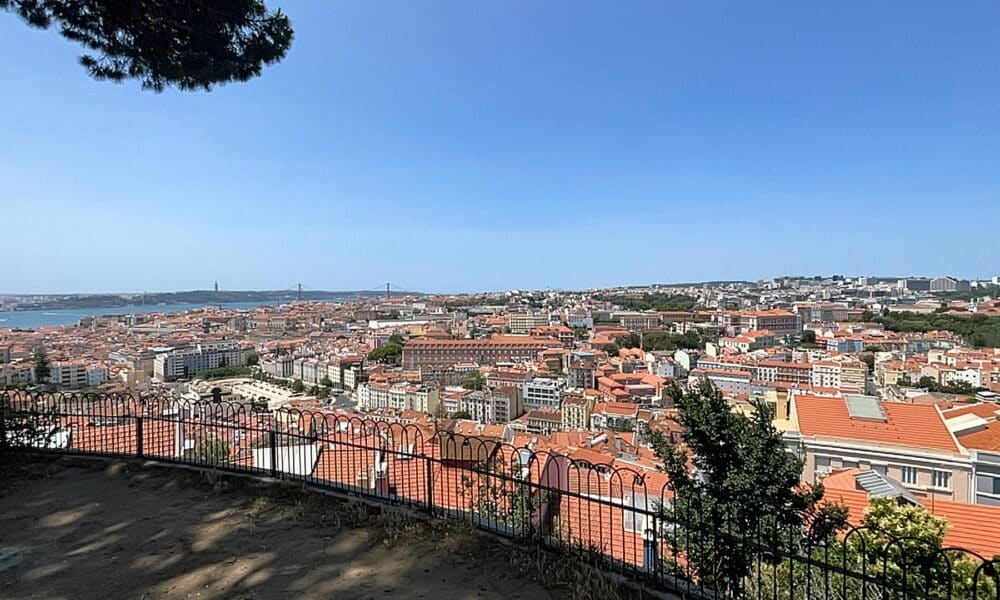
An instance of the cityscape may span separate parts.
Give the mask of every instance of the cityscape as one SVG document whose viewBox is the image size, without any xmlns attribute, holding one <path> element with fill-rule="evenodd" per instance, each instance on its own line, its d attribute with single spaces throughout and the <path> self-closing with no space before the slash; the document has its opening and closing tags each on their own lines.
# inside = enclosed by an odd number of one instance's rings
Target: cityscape
<svg viewBox="0 0 1000 600">
<path fill-rule="evenodd" d="M 451 295 L 382 293 L 340 301 L 297 300 L 248 308 L 217 304 L 173 312 L 122 312 L 83 317 L 72 325 L 0 330 L 0 382 L 9 388 L 225 402 L 266 411 L 293 409 L 382 420 L 468 435 L 578 459 L 657 472 L 663 465 L 646 451 L 651 431 L 669 435 L 678 428 L 671 389 L 712 385 L 736 412 L 748 414 L 765 405 L 788 447 L 803 459 L 802 483 L 822 483 L 859 516 L 865 498 L 887 494 L 860 481 L 861 473 L 873 472 L 895 495 L 953 521 L 946 539 L 989 556 L 999 553 L 1000 484 L 1000 278 L 967 281 L 945 276 L 904 278 L 830 276 L 689 285 Z M 31 306 L 32 299 L 7 298 L 8 307 Z M 317 454 L 310 471 L 323 465 Z"/>
<path fill-rule="evenodd" d="M 373 0 L 0 0 L 0 198 L 0 598 L 275 600 L 427 598 L 549 600 L 1000 600 L 1000 258 L 994 229 L 1000 203 L 1000 3 L 974 0 L 946 7 L 897 0 L 856 4 L 539 1 Z"/>
</svg>

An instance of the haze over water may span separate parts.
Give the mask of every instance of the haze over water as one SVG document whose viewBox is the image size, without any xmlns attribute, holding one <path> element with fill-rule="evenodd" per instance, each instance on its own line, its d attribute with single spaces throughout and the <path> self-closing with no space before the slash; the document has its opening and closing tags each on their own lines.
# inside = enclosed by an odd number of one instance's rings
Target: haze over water
<svg viewBox="0 0 1000 600">
<path fill-rule="evenodd" d="M 202 308 L 206 306 L 220 306 L 231 309 L 248 309 L 266 305 L 276 305 L 280 302 L 238 302 L 218 305 L 210 304 L 187 303 L 156 305 L 91 308 L 57 309 L 26 311 L 0 311 L 0 329 L 9 328 L 19 328 L 26 329 L 50 326 L 73 325 L 85 317 L 121 314 L 152 313 L 170 313 Z"/>
</svg>

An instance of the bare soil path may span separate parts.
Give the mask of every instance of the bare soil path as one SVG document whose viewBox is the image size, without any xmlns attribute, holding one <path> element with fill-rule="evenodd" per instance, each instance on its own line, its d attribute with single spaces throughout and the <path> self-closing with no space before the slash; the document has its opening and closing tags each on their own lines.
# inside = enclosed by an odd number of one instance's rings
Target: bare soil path
<svg viewBox="0 0 1000 600">
<path fill-rule="evenodd" d="M 568 596 L 545 588 L 536 577 L 485 553 L 483 538 L 457 527 L 439 527 L 387 515 L 373 516 L 369 507 L 293 491 L 281 499 L 257 484 L 205 483 L 205 476 L 127 464 L 65 460 L 36 467 L 34 475 L 6 481 L 0 496 L 0 598 L 129 599 L 179 598 L 311 599 L 315 598 L 538 599 Z"/>
</svg>

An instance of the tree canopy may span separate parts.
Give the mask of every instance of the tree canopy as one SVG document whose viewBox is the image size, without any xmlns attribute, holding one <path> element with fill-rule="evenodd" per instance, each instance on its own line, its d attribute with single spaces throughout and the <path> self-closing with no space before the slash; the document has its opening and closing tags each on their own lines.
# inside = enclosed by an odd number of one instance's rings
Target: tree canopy
<svg viewBox="0 0 1000 600">
<path fill-rule="evenodd" d="M 903 332 L 924 332 L 934 330 L 944 330 L 953 332 L 966 338 L 968 342 L 977 347 L 1000 347 L 1000 317 L 969 313 L 968 315 L 930 314 L 922 314 L 906 311 L 899 312 L 888 312 L 880 316 L 873 318 L 874 322 L 882 323 L 887 330 Z"/>
<path fill-rule="evenodd" d="M 402 345 L 394 342 L 389 342 L 375 349 L 370 352 L 367 357 L 369 361 L 378 363 L 389 364 L 399 362 L 402 352 Z"/>
<path fill-rule="evenodd" d="M 51 373 L 50 364 L 46 352 L 40 348 L 35 350 L 33 357 L 33 365 L 35 381 L 38 383 L 43 384 L 47 383 Z"/>
<path fill-rule="evenodd" d="M 471 373 L 462 380 L 462 386 L 467 389 L 476 390 L 482 390 L 485 385 L 485 378 L 481 371 L 478 370 Z"/>
<path fill-rule="evenodd" d="M 31 26 L 43 29 L 54 27 L 66 38 L 84 46 L 87 51 L 78 58 L 80 63 L 95 79 L 121 82 L 127 79 L 139 79 L 143 88 L 159 92 L 170 86 L 183 90 L 208 90 L 217 85 L 235 81 L 246 81 L 260 75 L 264 66 L 278 62 L 286 56 L 293 37 L 293 31 L 288 17 L 279 10 L 270 11 L 261 0 L 0 0 L 0 9 L 15 13 Z"/>
<path fill-rule="evenodd" d="M 697 578 L 722 592 L 733 592 L 750 573 L 759 552 L 754 536 L 772 535 L 783 540 L 827 538 L 843 526 L 846 520 L 846 510 L 842 507 L 824 504 L 822 486 L 803 487 L 799 485 L 803 465 L 799 459 L 789 453 L 780 433 L 773 426 L 771 413 L 766 404 L 757 403 L 751 417 L 733 412 L 727 400 L 706 380 L 697 387 L 689 391 L 672 390 L 682 431 L 683 446 L 675 447 L 660 432 L 651 432 L 650 440 L 657 454 L 662 458 L 675 496 L 672 503 L 662 509 L 668 521 L 676 524 L 678 531 L 670 540 L 676 551 L 684 553 Z"/>
<path fill-rule="evenodd" d="M 595 296 L 595 300 L 610 302 L 627 310 L 634 310 L 643 311 L 647 310 L 666 311 L 693 311 L 697 305 L 696 298 L 683 294 L 673 294 L 658 292 L 636 295 L 608 294 Z"/>
<path fill-rule="evenodd" d="M 249 376 L 251 372 L 248 367 L 238 366 L 220 366 L 216 368 L 199 370 L 195 374 L 194 378 L 207 380 L 237 377 L 244 377 Z"/>
</svg>

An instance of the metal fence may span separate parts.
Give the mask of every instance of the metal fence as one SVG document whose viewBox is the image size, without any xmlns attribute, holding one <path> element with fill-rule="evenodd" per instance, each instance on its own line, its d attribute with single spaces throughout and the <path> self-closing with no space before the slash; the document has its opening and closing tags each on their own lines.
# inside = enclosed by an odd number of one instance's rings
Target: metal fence
<svg viewBox="0 0 1000 600">
<path fill-rule="evenodd" d="M 531 544 L 586 553 L 600 560 L 607 569 L 645 584 L 684 595 L 728 598 L 877 600 L 898 598 L 1000 600 L 996 561 L 960 549 L 931 547 L 918 539 L 900 539 L 860 527 L 816 542 L 777 518 L 758 523 L 694 506 L 681 513 L 671 509 L 672 491 L 663 473 L 638 466 L 626 468 L 575 460 L 559 454 L 518 448 L 499 440 L 459 435 L 419 425 L 300 410 L 263 411 L 242 403 L 192 403 L 163 398 L 137 398 L 127 395 L 4 393 L 0 407 L 0 443 L 10 449 L 152 460 L 246 475 L 280 478 L 389 505 L 406 507 L 436 516 L 466 519 L 479 528 Z"/>
</svg>

